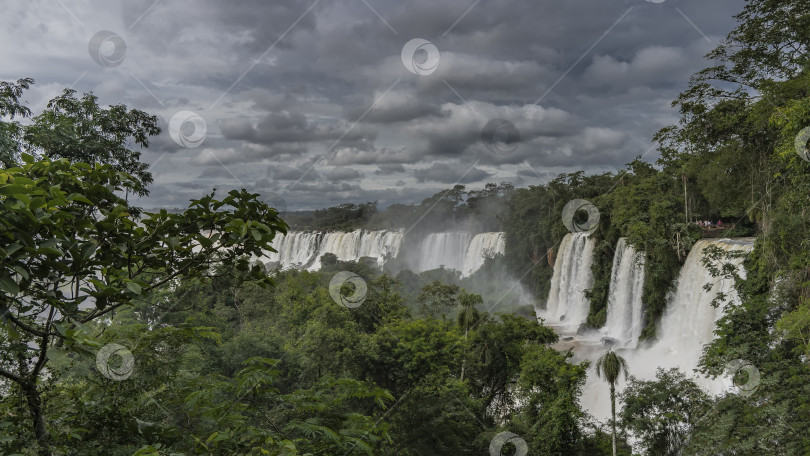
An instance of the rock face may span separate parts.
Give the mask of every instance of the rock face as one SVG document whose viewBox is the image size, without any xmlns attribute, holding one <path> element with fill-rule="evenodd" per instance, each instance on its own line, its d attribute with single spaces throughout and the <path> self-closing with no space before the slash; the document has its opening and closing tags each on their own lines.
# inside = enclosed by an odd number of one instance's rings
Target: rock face
<svg viewBox="0 0 810 456">
<path fill-rule="evenodd" d="M 602 337 L 601 341 L 601 345 L 611 347 L 616 345 L 618 341 L 615 339 L 608 337 Z"/>
</svg>

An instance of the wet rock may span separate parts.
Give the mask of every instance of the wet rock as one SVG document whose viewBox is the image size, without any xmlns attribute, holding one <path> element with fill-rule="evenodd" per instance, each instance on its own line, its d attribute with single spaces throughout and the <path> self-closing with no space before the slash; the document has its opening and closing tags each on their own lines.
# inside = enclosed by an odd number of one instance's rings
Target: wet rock
<svg viewBox="0 0 810 456">
<path fill-rule="evenodd" d="M 609 337 L 603 337 L 601 340 L 601 344 L 604 346 L 612 346 L 616 345 L 618 341 L 616 339 Z"/>
</svg>

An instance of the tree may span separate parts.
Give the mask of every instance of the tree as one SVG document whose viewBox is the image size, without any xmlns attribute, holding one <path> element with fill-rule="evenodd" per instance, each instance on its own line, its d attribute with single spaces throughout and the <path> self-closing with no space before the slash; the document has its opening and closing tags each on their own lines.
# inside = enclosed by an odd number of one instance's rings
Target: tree
<svg viewBox="0 0 810 456">
<path fill-rule="evenodd" d="M 459 301 L 461 308 L 457 316 L 457 322 L 460 327 L 464 329 L 464 336 L 465 342 L 468 338 L 469 330 L 477 325 L 481 317 L 479 312 L 475 305 L 484 303 L 481 296 L 476 294 L 471 294 L 463 291 L 459 296 Z M 464 375 L 466 363 L 466 360 L 462 362 L 460 379 L 464 381 Z"/>
<path fill-rule="evenodd" d="M 808 70 L 809 20 L 807 0 L 748 0 L 742 12 L 736 16 L 739 25 L 707 56 L 719 63 L 694 75 L 688 88 L 675 101 L 682 115 L 679 123 L 660 132 L 663 172 L 685 170 L 700 191 L 699 206 L 706 202 L 721 214 L 755 223 L 760 235 L 745 263 L 746 278 L 737 282 L 736 291 L 741 299 L 725 307 L 723 316 L 716 322 L 716 338 L 705 347 L 700 367 L 704 374 L 719 376 L 735 359 L 742 359 L 756 367 L 763 377 L 752 396 L 727 395 L 715 403 L 719 424 L 699 431 L 690 441 L 690 450 L 698 454 L 799 454 L 807 451 L 808 405 L 806 347 L 807 322 L 805 317 L 810 268 L 807 240 L 810 236 L 810 164 L 802 154 L 807 144 L 802 132 L 810 125 L 810 74 Z"/>
<path fill-rule="evenodd" d="M 574 355 L 570 352 L 561 353 L 550 347 L 530 342 L 523 350 L 520 366 L 520 372 L 516 383 L 517 391 L 516 404 L 526 404 L 514 411 L 509 418 L 510 428 L 526 440 L 533 454 L 564 456 L 576 454 L 594 454 L 580 451 L 583 443 L 582 425 L 585 416 L 578 401 L 587 376 L 587 361 L 577 365 L 568 361 Z"/>
<path fill-rule="evenodd" d="M 148 194 L 147 186 L 153 181 L 148 164 L 140 162 L 140 150 L 130 147 L 130 141 L 143 148 L 149 147 L 149 137 L 160 133 L 157 117 L 136 109 L 128 109 L 125 105 L 120 104 L 104 108 L 98 105 L 98 98 L 91 93 L 84 94 L 81 98 L 77 98 L 75 90 L 65 89 L 61 95 L 49 101 L 45 110 L 33 118 L 33 124 L 23 127 L 25 149 L 30 153 L 36 153 L 51 159 L 66 158 L 72 162 L 95 163 L 99 162 L 111 165 L 117 170 L 125 172 L 134 177 L 137 184 L 128 190 L 142 196 Z"/>
<path fill-rule="evenodd" d="M 212 266 L 222 263 L 231 264 L 243 277 L 252 277 L 264 284 L 271 283 L 261 269 L 249 265 L 248 256 L 263 256 L 277 232 L 287 231 L 276 211 L 260 201 L 257 194 L 234 190 L 221 200 L 214 199 L 214 193 L 193 201 L 183 214 L 170 214 L 165 210 L 136 217 L 121 192 L 141 188 L 142 182 L 110 165 L 71 163 L 66 159 L 36 161 L 32 155 L 23 154 L 21 167 L 0 170 L 0 300 L 4 316 L 0 325 L 0 341 L 5 349 L 0 356 L 0 375 L 12 384 L 26 399 L 30 421 L 41 455 L 51 455 L 51 435 L 45 417 L 40 386 L 48 360 L 48 348 L 60 345 L 74 351 L 86 353 L 99 346 L 84 328 L 88 323 L 110 316 L 118 309 L 181 277 L 206 277 L 214 273 Z"/>
<path fill-rule="evenodd" d="M 425 316 L 436 317 L 440 315 L 444 316 L 445 313 L 458 305 L 458 296 L 460 289 L 458 285 L 452 284 L 445 284 L 438 280 L 436 280 L 431 283 L 423 287 L 417 297 L 417 301 L 420 305 L 420 313 Z"/>
<path fill-rule="evenodd" d="M 597 360 L 596 365 L 596 370 L 597 376 L 604 379 L 609 383 L 610 387 L 611 410 L 612 442 L 613 455 L 617 456 L 616 436 L 615 385 L 622 373 L 626 377 L 628 374 L 626 361 L 620 356 L 615 354 L 612 350 L 608 350 L 604 355 Z"/>
<path fill-rule="evenodd" d="M 646 455 L 676 456 L 682 454 L 688 438 L 708 409 L 711 402 L 710 397 L 696 384 L 677 369 L 666 370 L 658 369 L 655 380 L 640 380 L 631 376 L 627 387 L 620 397 L 624 405 L 621 414 L 621 421 L 637 438 Z"/>
<path fill-rule="evenodd" d="M 476 331 L 470 336 L 470 349 L 468 353 L 467 383 L 471 385 L 471 390 L 482 398 L 485 409 L 490 410 L 499 420 L 512 409 L 517 392 L 514 387 L 515 378 L 520 374 L 524 356 L 530 345 L 550 344 L 557 342 L 558 337 L 552 329 L 541 325 L 534 319 L 528 319 L 508 314 L 498 314 L 496 319 L 484 313 L 476 326 Z"/>
<path fill-rule="evenodd" d="M 470 329 L 476 326 L 481 317 L 480 313 L 475 306 L 483 304 L 483 300 L 480 295 L 469 293 L 462 291 L 459 295 L 458 302 L 459 300 L 460 309 L 457 318 L 457 324 L 464 329 L 464 337 L 466 340 Z"/>
<path fill-rule="evenodd" d="M 13 83 L 4 81 L 0 81 L 0 118 L 7 116 L 13 120 L 16 117 L 26 118 L 30 116 L 31 112 L 29 108 L 23 104 L 20 99 L 25 90 L 27 90 L 34 81 L 30 78 L 22 78 Z M 22 127 L 18 121 L 6 122 L 0 120 L 0 166 L 5 168 L 15 166 L 17 158 L 20 152 L 20 144 L 22 133 Z"/>
</svg>

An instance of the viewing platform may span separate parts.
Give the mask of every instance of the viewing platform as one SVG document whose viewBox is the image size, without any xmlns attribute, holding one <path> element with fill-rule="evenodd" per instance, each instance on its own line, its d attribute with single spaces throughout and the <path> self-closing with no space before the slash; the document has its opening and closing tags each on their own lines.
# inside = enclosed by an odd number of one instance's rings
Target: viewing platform
<svg viewBox="0 0 810 456">
<path fill-rule="evenodd" d="M 701 227 L 702 231 L 702 238 L 720 238 L 725 237 L 725 233 L 735 227 L 735 224 L 724 224 L 723 226 Z"/>
</svg>

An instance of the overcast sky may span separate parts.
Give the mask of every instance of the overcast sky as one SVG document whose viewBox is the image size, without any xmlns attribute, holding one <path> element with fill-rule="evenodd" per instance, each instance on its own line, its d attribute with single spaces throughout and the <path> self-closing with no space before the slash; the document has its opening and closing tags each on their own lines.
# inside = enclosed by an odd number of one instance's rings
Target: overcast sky
<svg viewBox="0 0 810 456">
<path fill-rule="evenodd" d="M 148 207 L 178 207 L 212 189 L 248 188 L 289 209 L 314 209 L 346 202 L 414 202 L 459 182 L 473 189 L 489 182 L 509 181 L 520 187 L 544 183 L 559 173 L 583 169 L 590 173 L 618 169 L 638 155 L 654 162 L 651 137 L 657 130 L 678 120 L 670 102 L 687 84 L 690 74 L 710 64 L 702 57 L 735 26 L 732 16 L 742 10 L 743 0 L 278 0 L 274 1 L 132 0 L 122 1 L 14 0 L 3 2 L 0 37 L 0 80 L 34 77 L 36 84 L 25 98 L 35 113 L 66 87 L 95 93 L 103 104 L 123 103 L 159 116 L 163 132 L 143 155 L 155 177 L 150 196 L 138 204 Z"/>
</svg>

